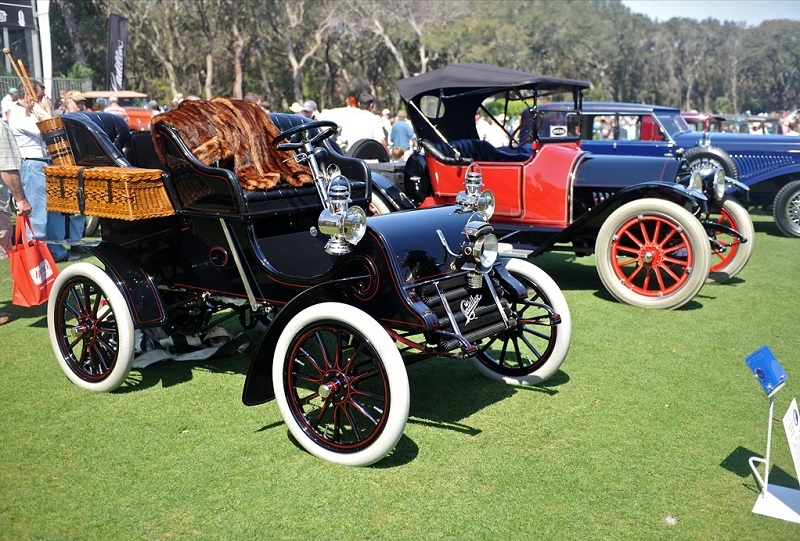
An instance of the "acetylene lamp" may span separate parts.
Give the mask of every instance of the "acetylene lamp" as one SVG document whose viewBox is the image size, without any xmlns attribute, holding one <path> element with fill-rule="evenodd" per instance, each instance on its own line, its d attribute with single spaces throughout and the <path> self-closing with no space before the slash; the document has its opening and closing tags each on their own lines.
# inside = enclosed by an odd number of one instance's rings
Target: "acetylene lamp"
<svg viewBox="0 0 800 541">
<path fill-rule="evenodd" d="M 460 192 L 456 197 L 456 203 L 469 210 L 480 213 L 485 220 L 489 220 L 493 214 L 495 209 L 495 198 L 491 190 L 481 190 L 484 185 L 482 181 L 482 170 L 478 164 L 472 163 L 466 170 L 464 182 L 464 190 Z"/>
<path fill-rule="evenodd" d="M 366 215 L 363 209 L 357 206 L 349 207 L 351 202 L 349 181 L 343 176 L 339 175 L 331 179 L 328 185 L 327 192 L 328 207 L 322 211 L 318 219 L 319 232 L 331 236 L 325 247 L 327 253 L 333 255 L 340 255 L 348 253 L 353 245 L 357 244 L 363 237 L 366 231 Z"/>
<path fill-rule="evenodd" d="M 493 231 L 493 227 L 484 221 L 478 220 L 471 220 L 466 225 L 463 232 L 466 238 L 461 247 L 461 252 L 464 262 L 461 268 L 469 271 L 467 276 L 469 287 L 476 289 L 482 286 L 483 275 L 490 271 L 497 259 L 499 250 L 498 240 Z"/>
</svg>

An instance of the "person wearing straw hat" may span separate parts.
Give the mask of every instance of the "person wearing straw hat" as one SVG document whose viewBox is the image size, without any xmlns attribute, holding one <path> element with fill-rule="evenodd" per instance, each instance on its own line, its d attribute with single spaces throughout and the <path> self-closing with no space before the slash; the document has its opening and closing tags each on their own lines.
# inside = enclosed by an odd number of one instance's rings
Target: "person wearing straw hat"
<svg viewBox="0 0 800 541">
<path fill-rule="evenodd" d="M 7 93 L 0 102 L 0 111 L 2 111 L 2 119 L 7 122 L 7 117 L 8 113 L 13 105 L 17 102 L 18 98 L 18 92 L 16 87 L 9 88 Z"/>
<path fill-rule="evenodd" d="M 65 106 L 65 112 L 79 112 L 86 111 L 86 99 L 80 91 L 73 90 L 66 93 L 64 102 Z"/>
</svg>

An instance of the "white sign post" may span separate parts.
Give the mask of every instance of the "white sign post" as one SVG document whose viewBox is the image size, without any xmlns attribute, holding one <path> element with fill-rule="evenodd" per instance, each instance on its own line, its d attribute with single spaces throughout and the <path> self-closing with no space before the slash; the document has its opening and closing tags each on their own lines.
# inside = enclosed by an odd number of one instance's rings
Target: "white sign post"
<svg viewBox="0 0 800 541">
<path fill-rule="evenodd" d="M 774 402 L 774 397 L 778 390 L 783 387 L 787 376 L 783 368 L 766 345 L 749 355 L 746 359 L 748 365 L 770 400 L 769 408 L 766 453 L 764 458 L 750 457 L 749 463 L 761 487 L 761 491 L 753 508 L 752 512 L 800 524 L 800 490 L 774 485 L 768 483 Z M 800 479 L 800 423 L 796 400 L 794 399 L 783 421 L 787 433 L 794 463 Z M 764 464 L 765 469 L 763 478 L 758 472 L 757 463 Z"/>
</svg>

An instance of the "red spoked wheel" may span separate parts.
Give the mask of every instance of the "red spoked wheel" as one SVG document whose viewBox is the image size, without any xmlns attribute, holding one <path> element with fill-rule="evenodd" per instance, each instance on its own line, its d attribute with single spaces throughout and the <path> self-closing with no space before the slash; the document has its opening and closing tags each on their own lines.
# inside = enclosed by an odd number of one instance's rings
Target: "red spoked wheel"
<svg viewBox="0 0 800 541">
<path fill-rule="evenodd" d="M 689 212 L 675 203 L 659 199 L 646 198 L 627 203 L 612 213 L 601 227 L 596 243 L 597 267 L 600 277 L 608 291 L 619 300 L 639 307 L 673 309 L 681 306 L 693 298 L 703 285 L 708 275 L 710 263 L 709 241 L 702 224 Z"/>
<path fill-rule="evenodd" d="M 746 209 L 733 198 L 727 197 L 721 203 L 717 203 L 711 211 L 710 219 L 713 223 L 707 228 L 709 236 L 713 239 L 709 281 L 720 283 L 736 275 L 747 263 L 752 253 L 755 233 L 752 220 Z M 713 224 L 717 224 L 735 231 L 742 235 L 745 240 L 743 241 L 728 232 L 715 228 Z"/>
</svg>

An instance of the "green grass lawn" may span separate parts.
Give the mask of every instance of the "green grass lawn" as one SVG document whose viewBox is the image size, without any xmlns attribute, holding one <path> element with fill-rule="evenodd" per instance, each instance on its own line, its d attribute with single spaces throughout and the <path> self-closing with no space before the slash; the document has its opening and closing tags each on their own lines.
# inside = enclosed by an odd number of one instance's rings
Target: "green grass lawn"
<svg viewBox="0 0 800 541">
<path fill-rule="evenodd" d="M 753 256 L 745 269 L 729 283 L 705 285 L 695 300 L 677 311 L 648 311 L 617 303 L 602 288 L 592 258 L 553 253 L 532 261 L 549 272 L 563 289 L 573 315 L 573 343 L 562 369 L 543 388 L 510 388 L 479 376 L 465 361 L 432 360 L 409 367 L 412 397 L 409 423 L 395 453 L 371 468 L 333 466 L 309 455 L 293 443 L 274 403 L 248 409 L 240 401 L 248 354 L 207 362 L 157 364 L 133 373 L 122 389 L 112 394 L 94 394 L 70 384 L 58 366 L 48 340 L 45 307 L 20 309 L 10 305 L 11 286 L 7 262 L 0 263 L 0 307 L 15 318 L 0 329 L 0 540 L 109 540 L 434 539 L 781 540 L 800 539 L 800 525 L 751 513 L 759 490 L 746 460 L 765 453 L 768 401 L 746 366 L 744 356 L 767 343 L 789 373 L 789 383 L 777 394 L 770 482 L 800 489 L 780 419 L 800 387 L 798 320 L 800 240 L 780 237 L 770 217 L 754 214 L 757 232 Z"/>
</svg>

